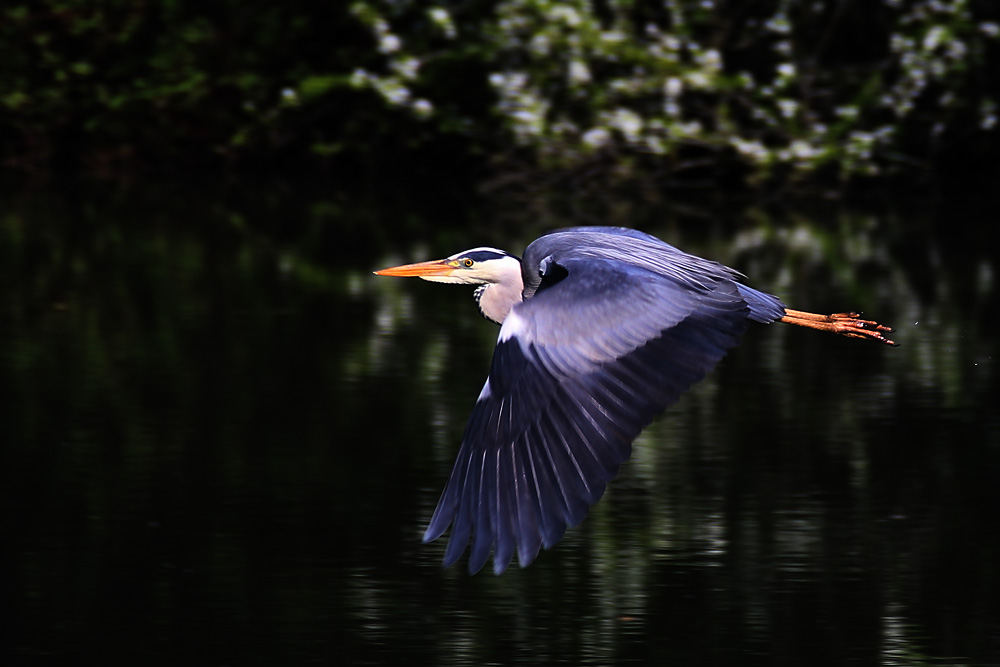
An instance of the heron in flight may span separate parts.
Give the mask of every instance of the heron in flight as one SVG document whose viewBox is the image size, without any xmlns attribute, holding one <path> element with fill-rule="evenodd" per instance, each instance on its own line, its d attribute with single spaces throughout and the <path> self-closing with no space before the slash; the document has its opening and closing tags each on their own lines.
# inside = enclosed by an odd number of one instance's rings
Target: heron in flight
<svg viewBox="0 0 1000 667">
<path fill-rule="evenodd" d="M 825 315 L 787 309 L 778 298 L 746 286 L 736 270 L 684 252 L 644 232 L 618 227 L 578 227 L 551 232 L 529 244 L 522 259 L 496 248 L 478 247 L 443 259 L 387 268 L 374 273 L 387 276 L 415 276 L 433 282 L 475 285 L 475 298 L 482 315 L 501 326 L 489 373 L 464 432 L 457 460 L 422 540 L 434 541 L 452 526 L 443 565 L 455 564 L 471 542 L 469 573 L 480 571 L 492 551 L 494 573 L 503 573 L 516 551 L 521 568 L 530 564 L 543 546 L 547 549 L 558 543 L 567 528 L 579 524 L 631 453 L 631 443 L 652 419 L 713 368 L 753 322 L 783 322 L 895 346 L 884 334 L 893 330 L 852 313 Z"/>
</svg>

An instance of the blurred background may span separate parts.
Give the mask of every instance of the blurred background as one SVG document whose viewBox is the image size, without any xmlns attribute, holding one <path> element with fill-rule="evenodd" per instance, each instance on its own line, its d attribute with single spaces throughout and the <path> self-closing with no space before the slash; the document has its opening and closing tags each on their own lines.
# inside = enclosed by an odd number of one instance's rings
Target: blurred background
<svg viewBox="0 0 1000 667">
<path fill-rule="evenodd" d="M 996 191 L 1000 86 L 1000 6 L 986 0 L 695 1 L 519 0 L 236 3 L 11 0 L 0 9 L 0 502 L 0 656 L 10 665 L 399 665 L 1000 665 L 1000 445 Z M 466 418 L 486 376 L 497 329 L 478 315 L 470 289 L 375 277 L 371 270 L 490 244 L 517 253 L 545 230 L 583 224 L 629 225 L 731 266 L 793 307 L 823 312 L 855 309 L 896 327 L 896 350 L 783 326 L 754 326 L 720 366 L 639 436 L 632 459 L 583 523 L 529 568 L 495 576 L 439 567 L 445 546 L 419 540 L 450 470 Z"/>
</svg>

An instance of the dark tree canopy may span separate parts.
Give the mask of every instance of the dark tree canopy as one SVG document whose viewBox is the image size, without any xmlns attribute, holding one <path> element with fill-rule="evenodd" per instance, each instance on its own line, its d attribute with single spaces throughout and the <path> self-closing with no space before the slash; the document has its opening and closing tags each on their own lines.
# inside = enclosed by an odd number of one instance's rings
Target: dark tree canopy
<svg viewBox="0 0 1000 667">
<path fill-rule="evenodd" d="M 727 174 L 750 186 L 770 179 L 838 181 L 925 172 L 944 162 L 975 168 L 996 148 L 1000 9 L 985 0 L 848 0 L 836 3 L 692 1 L 477 0 L 473 2 L 382 0 L 319 4 L 297 0 L 279 3 L 95 0 L 14 1 L 1 10 L 0 39 L 5 55 L 0 71 L 0 155 L 5 166 L 38 170 L 62 169 L 175 168 L 194 164 L 263 165 L 285 160 L 355 166 L 401 157 L 416 165 L 428 156 L 501 170 L 513 164 L 554 171 L 609 164 L 628 172 L 659 171 L 680 179 Z"/>
</svg>

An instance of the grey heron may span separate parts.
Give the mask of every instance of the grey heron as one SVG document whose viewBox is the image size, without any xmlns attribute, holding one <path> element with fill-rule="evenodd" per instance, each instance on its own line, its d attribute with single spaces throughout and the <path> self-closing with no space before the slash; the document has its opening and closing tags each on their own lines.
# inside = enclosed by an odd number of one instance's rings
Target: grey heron
<svg viewBox="0 0 1000 667">
<path fill-rule="evenodd" d="M 493 553 L 494 573 L 503 573 L 516 551 L 521 568 L 531 564 L 541 547 L 552 548 L 568 528 L 579 524 L 630 455 L 632 442 L 652 419 L 713 368 L 730 348 L 736 346 L 750 322 L 783 322 L 895 346 L 884 334 L 893 330 L 852 313 L 824 315 L 788 309 L 777 297 L 748 287 L 734 269 L 681 251 L 648 233 L 617 227 L 575 227 L 549 233 L 529 244 L 522 259 L 497 248 L 479 247 L 442 259 L 377 270 L 376 275 L 417 277 L 434 282 L 476 285 L 475 299 L 483 316 L 501 325 L 490 370 L 465 429 L 456 462 L 423 538 L 428 543 L 452 528 L 443 564 L 455 564 L 471 542 L 468 570 L 475 574 Z"/>
</svg>

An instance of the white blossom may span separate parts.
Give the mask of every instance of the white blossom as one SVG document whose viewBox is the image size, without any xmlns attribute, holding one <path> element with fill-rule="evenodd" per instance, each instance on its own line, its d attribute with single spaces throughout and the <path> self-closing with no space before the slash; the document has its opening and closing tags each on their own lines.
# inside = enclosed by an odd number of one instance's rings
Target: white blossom
<svg viewBox="0 0 1000 667">
<path fill-rule="evenodd" d="M 589 146 L 593 148 L 598 148 L 608 144 L 611 139 L 610 133 L 604 128 L 598 126 L 587 131 L 582 137 L 582 141 Z"/>
<path fill-rule="evenodd" d="M 571 84 L 579 86 L 591 82 L 591 74 L 589 69 L 583 61 L 579 60 L 572 60 L 569 65 L 568 77 Z"/>
<path fill-rule="evenodd" d="M 432 21 L 444 34 L 449 39 L 455 39 L 457 36 L 457 30 L 453 21 L 447 10 L 441 7 L 434 7 L 427 10 L 428 15 Z"/>
</svg>

